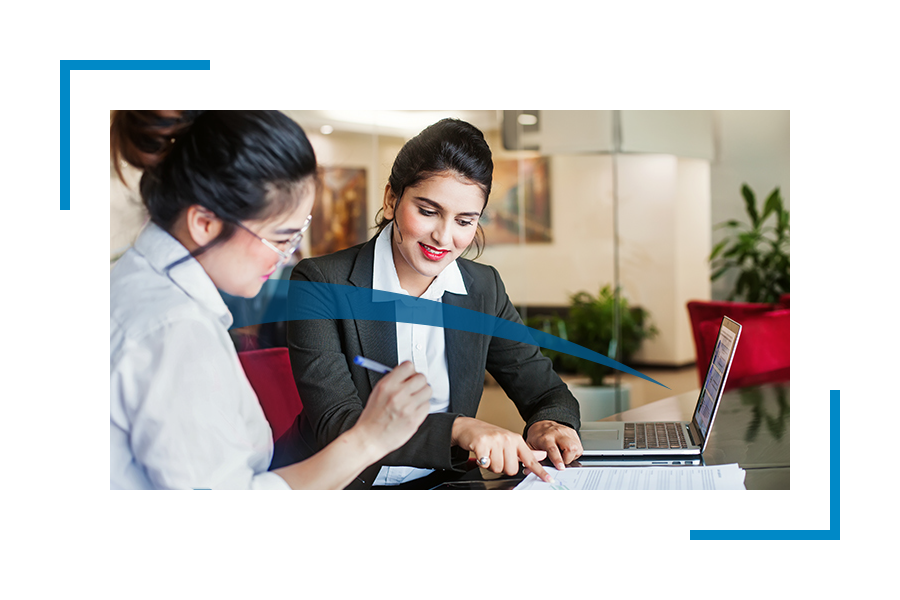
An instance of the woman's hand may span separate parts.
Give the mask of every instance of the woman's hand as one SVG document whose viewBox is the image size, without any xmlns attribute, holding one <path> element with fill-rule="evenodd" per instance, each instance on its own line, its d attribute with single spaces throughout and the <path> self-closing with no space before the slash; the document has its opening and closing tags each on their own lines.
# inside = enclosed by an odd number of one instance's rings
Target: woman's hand
<svg viewBox="0 0 900 600">
<path fill-rule="evenodd" d="M 527 470 L 534 473 L 547 483 L 551 482 L 552 478 L 539 463 L 544 454 L 537 454 L 527 446 L 521 436 L 510 431 L 473 418 L 465 417 L 457 417 L 452 428 L 452 444 L 474 453 L 477 459 L 487 458 L 486 465 L 479 460 L 481 466 L 495 473 L 504 473 L 511 476 L 518 473 L 520 461 Z"/>
<path fill-rule="evenodd" d="M 564 469 L 566 464 L 570 463 L 583 454 L 583 447 L 576 431 L 570 427 L 548 420 L 534 422 L 528 430 L 527 439 L 528 446 L 536 450 L 543 450 L 547 452 L 547 456 L 558 471 Z"/>
<path fill-rule="evenodd" d="M 405 361 L 383 377 L 375 386 L 354 428 L 358 428 L 366 442 L 376 447 L 380 458 L 406 443 L 413 435 L 429 413 L 432 391 L 424 375 L 417 373 L 410 361 Z"/>
<path fill-rule="evenodd" d="M 356 424 L 311 457 L 300 462 L 273 470 L 294 489 L 340 489 L 346 487 L 365 468 L 401 446 L 413 435 L 429 413 L 431 390 L 424 375 L 416 373 L 412 363 L 407 361 L 397 367 L 380 380 L 373 390 Z"/>
</svg>

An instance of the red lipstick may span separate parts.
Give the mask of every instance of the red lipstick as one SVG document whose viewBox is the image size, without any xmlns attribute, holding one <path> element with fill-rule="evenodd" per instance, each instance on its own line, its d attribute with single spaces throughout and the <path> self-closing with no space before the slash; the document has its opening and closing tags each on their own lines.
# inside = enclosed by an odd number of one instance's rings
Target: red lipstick
<svg viewBox="0 0 900 600">
<path fill-rule="evenodd" d="M 449 250 L 441 250 L 427 245 L 419 242 L 419 244 L 423 254 L 428 260 L 437 262 L 444 258 L 449 252 Z"/>
</svg>

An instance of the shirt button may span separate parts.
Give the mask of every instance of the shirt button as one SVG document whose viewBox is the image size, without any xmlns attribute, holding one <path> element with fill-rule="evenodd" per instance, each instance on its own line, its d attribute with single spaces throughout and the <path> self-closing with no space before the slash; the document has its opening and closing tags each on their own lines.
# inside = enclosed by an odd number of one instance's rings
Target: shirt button
<svg viewBox="0 0 900 600">
<path fill-rule="evenodd" d="M 421 351 L 422 349 L 422 344 L 417 344 L 416 347 L 416 349 Z"/>
</svg>

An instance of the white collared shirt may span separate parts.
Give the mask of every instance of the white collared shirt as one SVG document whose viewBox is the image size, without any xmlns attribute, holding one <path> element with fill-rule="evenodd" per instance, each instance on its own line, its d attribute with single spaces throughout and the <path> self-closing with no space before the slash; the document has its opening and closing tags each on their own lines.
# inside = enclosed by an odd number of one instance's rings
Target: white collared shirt
<svg viewBox="0 0 900 600">
<path fill-rule="evenodd" d="M 417 372 L 424 374 L 432 389 L 430 413 L 448 412 L 450 389 L 444 333 L 444 329 L 440 327 L 396 322 L 398 364 L 408 360 L 412 362 Z M 381 232 L 376 240 L 374 252 L 373 289 L 409 296 L 408 292 L 401 287 L 394 262 L 391 244 L 392 222 Z M 455 259 L 438 275 L 420 298 L 440 302 L 445 292 L 463 295 L 467 293 L 458 264 Z M 393 466 L 381 468 L 373 485 L 395 485 L 422 477 L 432 472 L 432 469 Z M 372 299 L 379 300 L 376 294 Z"/>
<path fill-rule="evenodd" d="M 290 489 L 282 478 L 268 470 L 273 450 L 272 431 L 241 366 L 227 330 L 233 319 L 209 276 L 193 257 L 170 269 L 166 267 L 188 254 L 186 248 L 165 231 L 151 222 L 112 269 L 110 284 L 110 489 L 190 488 L 233 489 Z"/>
</svg>

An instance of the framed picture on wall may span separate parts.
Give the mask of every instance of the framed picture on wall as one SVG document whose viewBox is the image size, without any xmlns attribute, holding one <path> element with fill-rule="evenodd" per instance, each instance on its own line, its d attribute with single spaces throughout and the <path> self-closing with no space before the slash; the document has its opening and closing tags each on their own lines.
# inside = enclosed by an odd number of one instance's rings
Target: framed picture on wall
<svg viewBox="0 0 900 600">
<path fill-rule="evenodd" d="M 492 189 L 489 202 L 480 221 L 485 233 L 486 245 L 493 245 L 525 242 L 529 243 L 552 242 L 548 161 L 546 157 L 535 157 L 522 159 L 499 159 L 494 161 Z"/>
<path fill-rule="evenodd" d="M 310 238 L 311 256 L 317 256 L 334 252 L 356 245 L 368 239 L 366 206 L 367 180 L 366 170 L 362 168 L 330 167 L 320 167 L 320 182 L 316 194 Z"/>
</svg>

